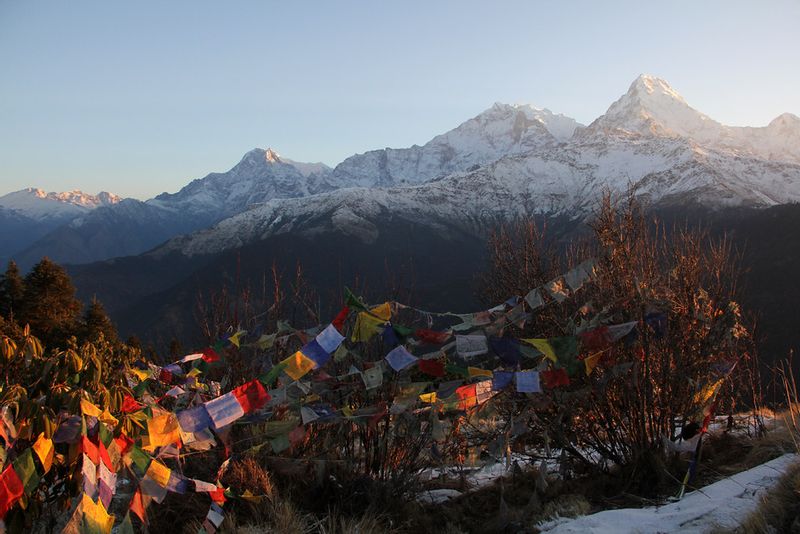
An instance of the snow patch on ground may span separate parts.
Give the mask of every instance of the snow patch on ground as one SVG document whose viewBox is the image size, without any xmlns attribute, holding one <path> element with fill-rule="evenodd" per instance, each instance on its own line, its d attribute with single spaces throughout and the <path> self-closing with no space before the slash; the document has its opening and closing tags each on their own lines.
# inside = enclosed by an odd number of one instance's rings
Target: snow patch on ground
<svg viewBox="0 0 800 534">
<path fill-rule="evenodd" d="M 574 519 L 559 519 L 539 525 L 540 531 L 556 534 L 581 533 L 610 534 L 629 533 L 633 534 L 679 532 L 683 534 L 702 533 L 717 528 L 734 528 L 756 508 L 761 497 L 786 471 L 789 466 L 800 459 L 798 454 L 787 454 L 757 467 L 726 478 L 699 490 L 686 494 L 681 501 L 654 507 L 630 509 L 607 510 Z"/>
</svg>

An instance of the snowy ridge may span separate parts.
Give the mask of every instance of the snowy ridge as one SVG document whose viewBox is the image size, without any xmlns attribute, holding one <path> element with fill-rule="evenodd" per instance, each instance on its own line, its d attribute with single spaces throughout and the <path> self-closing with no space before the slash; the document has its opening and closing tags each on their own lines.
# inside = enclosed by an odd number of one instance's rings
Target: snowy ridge
<svg viewBox="0 0 800 534">
<path fill-rule="evenodd" d="M 526 214 L 570 215 L 580 217 L 587 215 L 606 189 L 620 194 L 631 188 L 654 204 L 697 203 L 720 206 L 763 206 L 800 201 L 800 165 L 776 165 L 763 160 L 735 157 L 714 151 L 700 149 L 686 139 L 668 138 L 649 139 L 641 137 L 607 144 L 579 143 L 562 146 L 557 150 L 541 150 L 503 158 L 490 165 L 417 186 L 386 188 L 350 188 L 298 199 L 275 200 L 223 221 L 211 228 L 167 242 L 156 254 L 178 251 L 187 256 L 215 253 L 284 233 L 312 235 L 328 232 L 339 232 L 368 243 L 378 239 L 382 222 L 391 218 L 426 224 L 433 231 L 446 236 L 455 229 L 478 234 L 491 224 Z M 752 176 L 758 176 L 759 184 L 754 184 Z"/>
<path fill-rule="evenodd" d="M 178 250 L 187 255 L 209 254 L 284 233 L 315 234 L 338 231 L 370 244 L 379 238 L 382 221 L 393 219 L 425 225 L 444 236 L 453 231 L 481 234 L 488 224 L 530 213 L 584 216 L 606 189 L 620 194 L 631 189 L 654 204 L 761 207 L 800 201 L 800 119 L 786 112 L 762 128 L 726 127 L 694 109 L 664 80 L 642 74 L 606 112 L 586 128 L 568 117 L 528 105 L 497 104 L 419 147 L 376 150 L 351 156 L 332 169 L 322 164 L 293 162 L 270 149 L 252 149 L 232 169 L 193 181 L 176 193 L 162 194 L 144 203 L 137 201 L 106 206 L 80 216 L 24 251 L 30 261 L 44 254 L 77 262 L 141 253 L 178 234 L 199 231 L 167 242 L 161 251 Z"/>
<path fill-rule="evenodd" d="M 332 189 L 326 180 L 332 169 L 322 164 L 300 163 L 282 159 L 272 148 L 263 149 L 257 148 L 246 153 L 238 164 L 225 173 L 212 173 L 201 179 L 196 179 L 175 194 L 164 193 L 146 202 L 152 206 L 183 213 L 210 213 L 216 219 L 243 211 L 253 204 L 262 202 L 275 198 L 292 198 Z"/>
<path fill-rule="evenodd" d="M 97 195 L 91 195 L 78 190 L 63 192 L 46 192 L 37 188 L 29 188 L 6 194 L 0 198 L 0 206 L 23 216 L 38 220 L 53 218 L 61 219 L 73 217 L 90 211 L 101 206 L 108 206 L 118 203 L 122 198 L 107 192 L 101 192 Z"/>
<path fill-rule="evenodd" d="M 492 107 L 448 132 L 435 137 L 423 146 L 414 146 L 404 149 L 386 149 L 372 151 L 350 157 L 335 167 L 330 181 L 339 187 L 386 187 L 419 184 L 450 173 L 465 171 L 475 166 L 488 164 L 505 156 L 517 154 L 544 147 L 555 147 L 569 139 L 581 125 L 573 119 L 528 105 L 512 105 L 495 103 Z"/>
</svg>

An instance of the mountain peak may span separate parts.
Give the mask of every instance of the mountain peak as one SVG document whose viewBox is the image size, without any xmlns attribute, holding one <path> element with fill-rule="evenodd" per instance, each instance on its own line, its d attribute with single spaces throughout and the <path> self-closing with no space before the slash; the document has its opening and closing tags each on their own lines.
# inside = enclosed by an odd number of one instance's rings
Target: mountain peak
<svg viewBox="0 0 800 534">
<path fill-rule="evenodd" d="M 666 80 L 647 74 L 642 74 L 635 79 L 629 88 L 626 96 L 642 99 L 667 98 L 674 99 L 681 103 L 686 105 L 686 101 L 683 98 Z"/>
<path fill-rule="evenodd" d="M 281 161 L 279 154 L 278 154 L 271 148 L 267 148 L 264 153 L 265 158 L 268 162 L 272 163 Z"/>
</svg>

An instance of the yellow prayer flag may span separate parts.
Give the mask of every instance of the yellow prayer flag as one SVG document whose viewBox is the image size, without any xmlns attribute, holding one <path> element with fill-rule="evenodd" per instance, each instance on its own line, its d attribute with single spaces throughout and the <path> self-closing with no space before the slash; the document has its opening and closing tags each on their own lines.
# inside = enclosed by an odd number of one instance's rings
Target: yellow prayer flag
<svg viewBox="0 0 800 534">
<path fill-rule="evenodd" d="M 286 364 L 284 371 L 288 375 L 294 380 L 298 380 L 303 376 L 313 369 L 316 365 L 314 361 L 304 355 L 301 351 L 298 351 L 291 356 L 287 358 L 282 362 Z"/>
<path fill-rule="evenodd" d="M 436 402 L 437 398 L 437 392 L 430 392 L 432 393 L 428 393 L 419 395 L 420 400 L 423 402 L 432 404 Z"/>
<path fill-rule="evenodd" d="M 385 302 L 385 303 L 371 309 L 370 312 L 373 315 L 381 319 L 385 322 L 391 320 L 391 306 L 389 302 Z"/>
<path fill-rule="evenodd" d="M 532 338 L 530 339 L 521 339 L 521 341 L 525 342 L 533 346 L 545 355 L 549 359 L 554 362 L 557 362 L 557 357 L 555 352 L 553 348 L 547 339 Z"/>
<path fill-rule="evenodd" d="M 45 437 L 44 433 L 41 433 L 33 446 L 34 451 L 37 455 L 44 469 L 45 475 L 51 468 L 54 456 L 54 450 L 53 441 Z"/>
<path fill-rule="evenodd" d="M 246 332 L 243 330 L 238 331 L 229 337 L 229 341 L 233 344 L 238 348 L 240 347 L 240 337 Z"/>
<path fill-rule="evenodd" d="M 129 368 L 128 370 L 134 375 L 141 381 L 143 381 L 150 377 L 151 375 L 149 370 L 143 370 L 136 368 Z"/>
<path fill-rule="evenodd" d="M 95 417 L 100 417 L 102 413 L 100 409 L 96 406 L 90 402 L 85 399 L 80 399 L 80 407 L 83 415 Z"/>
<path fill-rule="evenodd" d="M 171 470 L 158 460 L 153 459 L 148 468 L 146 474 L 162 487 L 166 487 L 169 481 L 171 473 Z"/>
<path fill-rule="evenodd" d="M 382 328 L 386 321 L 382 318 L 374 317 L 368 313 L 364 312 L 360 312 L 357 316 L 351 339 L 354 342 L 368 341 L 370 339 Z"/>
<path fill-rule="evenodd" d="M 602 357 L 603 353 L 602 352 L 595 354 L 588 357 L 584 360 L 586 371 L 587 376 L 591 374 L 600 361 Z"/>
<path fill-rule="evenodd" d="M 492 371 L 478 368 L 474 367 L 468 367 L 469 377 L 484 376 L 491 378 L 493 377 Z"/>
<path fill-rule="evenodd" d="M 105 408 L 99 417 L 100 421 L 112 427 L 117 425 L 118 421 L 109 411 L 108 408 Z"/>
<path fill-rule="evenodd" d="M 147 420 L 148 433 L 149 437 L 149 446 L 153 448 L 161 446 L 166 446 L 174 443 L 180 440 L 180 430 L 177 418 L 174 413 L 167 413 L 155 416 Z"/>
<path fill-rule="evenodd" d="M 98 532 L 106 534 L 110 533 L 114 523 L 114 516 L 109 514 L 106 510 L 101 501 L 95 502 L 84 492 L 81 504 L 84 514 L 82 527 L 81 531 Z"/>
</svg>

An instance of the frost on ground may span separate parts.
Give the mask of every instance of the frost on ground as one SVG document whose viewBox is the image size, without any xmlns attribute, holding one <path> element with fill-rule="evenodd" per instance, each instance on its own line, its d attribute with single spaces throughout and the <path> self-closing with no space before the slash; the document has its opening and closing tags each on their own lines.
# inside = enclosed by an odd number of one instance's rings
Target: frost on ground
<svg viewBox="0 0 800 534">
<path fill-rule="evenodd" d="M 787 454 L 749 470 L 737 474 L 685 495 L 681 501 L 654 507 L 608 510 L 574 519 L 558 519 L 540 525 L 541 531 L 555 534 L 578 533 L 614 534 L 623 533 L 658 533 L 679 532 L 683 534 L 707 532 L 719 528 L 735 528 L 757 506 L 761 496 L 776 482 L 791 464 L 800 458 L 798 454 Z"/>
</svg>

